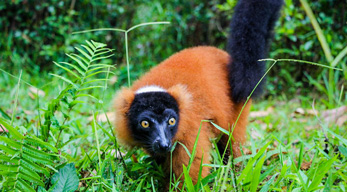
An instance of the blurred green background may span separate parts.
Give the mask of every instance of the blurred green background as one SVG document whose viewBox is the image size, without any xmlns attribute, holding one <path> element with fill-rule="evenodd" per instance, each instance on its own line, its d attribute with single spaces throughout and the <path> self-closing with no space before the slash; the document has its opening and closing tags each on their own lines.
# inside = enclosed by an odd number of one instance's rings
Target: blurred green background
<svg viewBox="0 0 347 192">
<path fill-rule="evenodd" d="M 126 84 L 125 51 L 124 34 L 119 32 L 105 31 L 72 35 L 71 32 L 97 28 L 114 28 L 127 29 L 140 23 L 156 21 L 170 21 L 171 25 L 161 25 L 141 27 L 129 33 L 129 50 L 132 81 L 140 75 L 175 52 L 191 46 L 204 45 L 213 45 L 225 49 L 229 21 L 236 1 L 230 0 L 225 1 L 217 0 L 198 0 L 194 1 L 180 0 L 165 1 L 161 0 L 133 0 L 129 1 L 119 0 L 103 0 L 95 1 L 79 0 L 66 1 L 56 0 L 47 1 L 21 0 L 6 0 L 0 2 L 0 69 L 17 76 L 22 68 L 23 72 L 23 80 L 35 85 L 42 83 L 42 79 L 33 77 L 40 76 L 49 79 L 53 77 L 44 74 L 58 70 L 52 61 L 63 61 L 67 60 L 65 53 L 74 51 L 74 47 L 90 39 L 107 44 L 110 48 L 115 49 L 115 55 L 111 61 L 116 64 L 117 81 L 116 88 Z M 311 65 L 289 62 L 280 62 L 269 74 L 265 97 L 271 97 L 281 95 L 290 98 L 300 95 L 318 94 L 324 98 L 328 98 L 328 84 L 333 85 L 332 91 L 336 102 L 341 98 L 341 88 L 347 81 L 346 63 L 347 57 L 343 57 L 336 66 L 345 71 L 333 71 L 332 79 L 328 79 L 329 70 Z M 317 36 L 299 0 L 285 0 L 286 4 L 282 11 L 281 16 L 276 28 L 273 42 L 270 51 L 269 57 L 277 59 L 299 59 L 329 65 Z M 314 0 L 309 3 L 331 50 L 331 56 L 336 57 L 346 45 L 347 23 L 347 0 Z M 13 79 L 6 74 L 0 71 L 0 78 L 9 84 Z M 342 94 L 342 100 L 346 100 L 346 94 Z"/>
</svg>

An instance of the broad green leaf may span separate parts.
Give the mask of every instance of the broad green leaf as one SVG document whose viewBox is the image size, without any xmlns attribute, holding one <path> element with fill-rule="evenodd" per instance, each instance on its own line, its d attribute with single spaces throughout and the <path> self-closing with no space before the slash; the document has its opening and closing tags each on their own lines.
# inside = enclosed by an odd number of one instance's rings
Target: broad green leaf
<svg viewBox="0 0 347 192">
<path fill-rule="evenodd" d="M 79 181 L 74 163 L 72 163 L 65 165 L 63 168 L 59 169 L 59 172 L 54 174 L 51 180 L 51 184 L 56 184 L 54 188 L 53 189 L 54 192 L 68 192 L 77 190 L 78 188 Z"/>
</svg>

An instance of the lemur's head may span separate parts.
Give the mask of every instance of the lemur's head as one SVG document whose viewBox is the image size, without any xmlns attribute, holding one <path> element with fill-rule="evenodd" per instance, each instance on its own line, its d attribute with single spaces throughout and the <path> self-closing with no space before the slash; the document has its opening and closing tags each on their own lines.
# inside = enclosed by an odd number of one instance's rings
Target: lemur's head
<svg viewBox="0 0 347 192">
<path fill-rule="evenodd" d="M 186 112 L 190 111 L 191 108 L 192 98 L 191 94 L 187 91 L 187 87 L 180 84 L 178 84 L 171 87 L 166 90 L 157 86 L 146 86 L 135 90 L 127 88 L 123 88 L 118 94 L 115 100 L 114 106 L 116 110 L 115 123 L 115 130 L 117 135 L 118 141 L 126 146 L 132 147 L 137 146 L 145 148 L 148 153 L 155 156 L 165 156 L 170 151 L 179 127 L 186 121 L 183 121 Z"/>
<path fill-rule="evenodd" d="M 141 144 L 147 151 L 153 155 L 164 155 L 169 152 L 172 146 L 172 139 L 175 135 L 177 131 L 179 119 L 179 109 L 178 104 L 174 97 L 163 89 L 151 86 L 149 87 L 142 88 L 135 92 L 135 96 L 133 101 L 130 106 L 127 116 L 128 116 L 128 124 L 135 141 Z"/>
</svg>

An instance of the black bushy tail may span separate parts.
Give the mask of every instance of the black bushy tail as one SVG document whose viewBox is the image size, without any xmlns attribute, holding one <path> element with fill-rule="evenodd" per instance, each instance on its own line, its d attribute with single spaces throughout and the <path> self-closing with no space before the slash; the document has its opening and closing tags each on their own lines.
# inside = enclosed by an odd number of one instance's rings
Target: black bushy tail
<svg viewBox="0 0 347 192">
<path fill-rule="evenodd" d="M 230 26 L 230 33 L 228 41 L 228 51 L 231 56 L 231 60 L 229 64 L 229 78 L 231 89 L 231 94 L 233 101 L 238 103 L 246 100 L 258 82 L 264 74 L 265 66 L 265 62 L 257 61 L 260 59 L 265 58 L 272 35 L 272 31 L 275 23 L 279 15 L 279 11 L 283 3 L 283 0 L 239 0 L 234 10 L 234 14 Z M 260 84 L 252 95 L 252 98 L 261 94 L 262 89 L 262 85 Z"/>
</svg>

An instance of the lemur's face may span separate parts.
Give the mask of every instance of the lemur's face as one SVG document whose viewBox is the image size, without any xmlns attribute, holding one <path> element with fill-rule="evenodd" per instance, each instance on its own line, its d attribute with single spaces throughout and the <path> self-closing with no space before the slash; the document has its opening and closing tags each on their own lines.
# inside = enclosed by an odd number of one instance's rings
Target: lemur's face
<svg viewBox="0 0 347 192">
<path fill-rule="evenodd" d="M 134 138 L 140 145 L 153 155 L 158 156 L 162 156 L 170 152 L 172 145 L 172 140 L 175 135 L 177 131 L 178 124 L 179 118 L 177 102 L 175 100 L 172 96 L 165 92 L 151 92 L 147 93 L 136 94 L 133 102 L 131 105 L 128 115 L 130 128 Z"/>
</svg>

